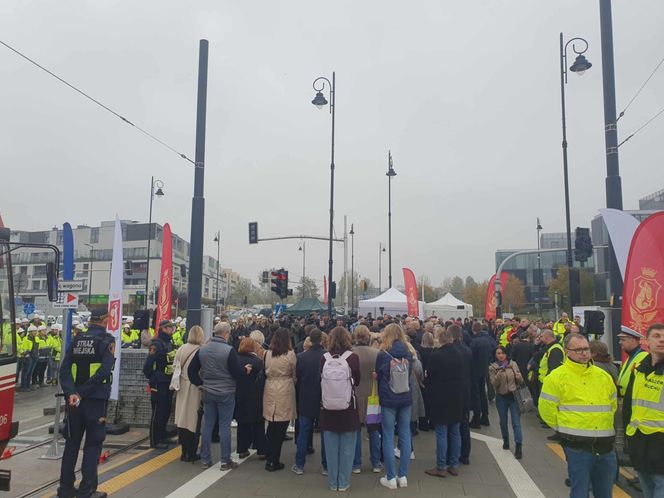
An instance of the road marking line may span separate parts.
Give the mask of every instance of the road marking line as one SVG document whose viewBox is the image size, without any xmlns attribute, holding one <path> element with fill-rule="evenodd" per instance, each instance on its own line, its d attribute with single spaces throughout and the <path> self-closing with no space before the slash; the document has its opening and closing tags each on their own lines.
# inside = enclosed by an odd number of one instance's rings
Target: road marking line
<svg viewBox="0 0 664 498">
<path fill-rule="evenodd" d="M 202 493 L 219 480 L 229 473 L 232 470 L 220 471 L 218 466 L 220 462 L 217 462 L 211 467 L 196 476 L 165 497 L 166 498 L 193 498 Z M 252 449 L 249 457 L 237 460 L 238 464 L 242 463 L 252 456 L 256 452 Z"/>
<path fill-rule="evenodd" d="M 535 483 L 522 466 L 519 461 L 514 458 L 505 458 L 505 452 L 502 448 L 503 443 L 500 439 L 484 435 L 479 433 L 471 432 L 471 438 L 485 442 L 500 469 L 517 498 L 545 498 L 545 496 L 540 490 Z"/>
<path fill-rule="evenodd" d="M 17 434 L 17 436 L 21 436 L 21 435 L 36 431 L 37 430 L 52 426 L 50 425 L 53 425 L 53 421 L 50 422 L 42 425 L 29 429 L 22 431 Z"/>
<path fill-rule="evenodd" d="M 563 462 L 566 462 L 566 459 L 563 448 L 558 444 L 554 443 L 548 443 L 547 445 L 551 451 L 555 453 Z M 613 498 L 628 498 L 631 496 L 628 494 L 618 486 L 614 484 L 613 489 Z"/>
</svg>

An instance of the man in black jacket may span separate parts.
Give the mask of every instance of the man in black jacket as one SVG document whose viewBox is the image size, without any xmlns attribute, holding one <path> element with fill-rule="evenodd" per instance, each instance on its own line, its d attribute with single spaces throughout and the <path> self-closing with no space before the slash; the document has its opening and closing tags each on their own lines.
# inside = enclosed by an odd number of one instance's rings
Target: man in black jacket
<svg viewBox="0 0 664 498">
<path fill-rule="evenodd" d="M 471 392 L 473 417 L 470 423 L 470 428 L 479 428 L 490 425 L 488 415 L 488 400 L 486 390 L 486 380 L 488 373 L 488 367 L 497 346 L 495 340 L 489 336 L 488 332 L 482 330 L 481 325 L 477 322 L 473 324 L 473 338 L 470 347 L 473 358 L 473 364 L 471 380 Z"/>
<path fill-rule="evenodd" d="M 309 338 L 312 344 L 309 350 L 298 354 L 297 358 L 296 373 L 297 382 L 296 389 L 298 417 L 297 421 L 298 431 L 296 438 L 297 449 L 295 463 L 292 468 L 293 472 L 301 476 L 303 472 L 307 452 L 312 445 L 314 419 L 319 418 L 321 401 L 321 360 L 326 350 L 320 345 L 322 335 L 319 329 L 315 328 L 309 332 Z M 325 459 L 325 453 L 322 447 L 322 458 Z M 324 459 L 322 468 L 326 468 Z"/>
<path fill-rule="evenodd" d="M 466 383 L 463 401 L 463 412 L 460 424 L 461 446 L 459 461 L 465 465 L 469 465 L 469 459 L 471 448 L 471 443 L 469 419 L 471 392 L 471 382 L 472 374 L 473 354 L 469 347 L 464 344 L 462 329 L 457 325 L 452 325 L 447 329 L 451 331 L 454 341 L 453 346 L 463 358 L 464 376 Z"/>
</svg>

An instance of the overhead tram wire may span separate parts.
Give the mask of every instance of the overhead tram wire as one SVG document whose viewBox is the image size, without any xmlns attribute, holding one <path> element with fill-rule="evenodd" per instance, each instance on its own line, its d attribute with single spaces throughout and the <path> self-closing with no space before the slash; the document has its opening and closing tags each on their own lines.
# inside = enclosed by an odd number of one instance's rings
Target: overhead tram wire
<svg viewBox="0 0 664 498">
<path fill-rule="evenodd" d="M 67 81 L 57 75 L 37 62 L 0 39 L 0 44 L 4 46 L 19 56 L 45 72 L 70 88 L 107 111 L 109 112 L 162 146 L 175 153 L 183 159 L 195 165 L 195 161 L 192 160 L 187 156 L 143 128 L 137 125 L 128 119 Z"/>
<path fill-rule="evenodd" d="M 662 114 L 664 113 L 664 108 L 662 108 L 652 117 L 641 126 L 628 136 L 628 137 L 618 144 L 618 147 L 622 146 L 623 144 L 629 140 L 646 127 L 658 117 Z"/>
<path fill-rule="evenodd" d="M 652 78 L 664 62 L 664 58 L 663 57 L 653 70 L 648 77 L 625 107 L 620 113 L 617 118 L 616 122 L 622 118 L 627 110 L 639 95 L 644 88 Z M 626 140 L 622 142 L 623 144 Z"/>
</svg>

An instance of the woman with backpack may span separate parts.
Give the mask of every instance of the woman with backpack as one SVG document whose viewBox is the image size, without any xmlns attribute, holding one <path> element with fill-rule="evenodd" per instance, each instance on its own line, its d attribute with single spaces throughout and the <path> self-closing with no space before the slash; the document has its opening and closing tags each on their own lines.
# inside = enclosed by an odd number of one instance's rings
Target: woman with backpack
<svg viewBox="0 0 664 498">
<path fill-rule="evenodd" d="M 380 484 L 390 489 L 407 486 L 407 476 L 410 459 L 404 456 L 411 455 L 411 433 L 410 424 L 412 399 L 412 392 L 410 388 L 410 377 L 412 370 L 413 357 L 407 346 L 404 332 L 400 325 L 392 323 L 385 327 L 379 353 L 377 357 L 375 370 L 378 383 L 378 392 L 380 400 L 383 443 L 383 456 L 386 475 L 380 479 Z M 400 459 L 399 467 L 397 475 L 394 448 L 394 441 L 395 425 L 398 425 L 399 446 L 400 452 L 404 457 Z"/>
<path fill-rule="evenodd" d="M 351 350 L 352 342 L 350 333 L 344 327 L 335 327 L 328 336 L 328 352 L 322 356 L 320 426 L 323 434 L 327 465 L 329 489 L 335 491 L 347 491 L 350 487 L 350 479 L 355 451 L 357 434 L 360 428 L 358 409 L 354 388 L 359 385 L 361 375 L 359 357 Z"/>
</svg>

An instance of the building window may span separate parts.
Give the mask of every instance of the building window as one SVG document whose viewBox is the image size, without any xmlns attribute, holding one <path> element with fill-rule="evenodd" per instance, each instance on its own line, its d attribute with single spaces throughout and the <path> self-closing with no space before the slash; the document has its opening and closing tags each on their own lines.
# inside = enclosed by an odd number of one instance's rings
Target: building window
<svg viewBox="0 0 664 498">
<path fill-rule="evenodd" d="M 33 280 L 32 283 L 32 290 L 40 290 L 41 288 L 41 280 Z"/>
<path fill-rule="evenodd" d="M 99 227 L 92 227 L 90 233 L 90 242 L 91 244 L 98 243 L 99 241 Z"/>
<path fill-rule="evenodd" d="M 61 246 L 63 245 L 63 230 L 58 230 L 57 232 L 56 245 Z"/>
</svg>

